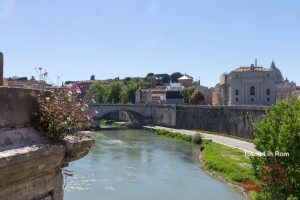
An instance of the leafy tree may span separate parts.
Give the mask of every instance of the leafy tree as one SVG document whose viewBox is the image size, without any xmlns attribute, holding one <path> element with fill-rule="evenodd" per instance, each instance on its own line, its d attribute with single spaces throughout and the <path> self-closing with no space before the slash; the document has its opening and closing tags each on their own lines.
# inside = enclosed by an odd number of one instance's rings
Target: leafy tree
<svg viewBox="0 0 300 200">
<path fill-rule="evenodd" d="M 190 99 L 193 94 L 195 90 L 195 87 L 188 87 L 184 88 L 181 92 L 181 93 L 184 99 L 184 101 L 186 104 L 190 104 Z"/>
<path fill-rule="evenodd" d="M 150 88 L 155 88 L 157 86 L 158 82 L 155 76 L 151 76 L 146 79 L 147 83 L 147 85 L 150 85 L 149 89 Z"/>
<path fill-rule="evenodd" d="M 140 81 L 134 80 L 133 79 L 128 81 L 123 93 L 123 97 L 124 101 L 130 103 L 128 102 L 133 103 L 135 102 L 135 92 L 139 89 L 145 88 L 144 87 L 144 86 Z"/>
<path fill-rule="evenodd" d="M 119 103 L 121 101 L 122 95 L 122 87 L 123 87 L 121 83 L 117 81 L 115 81 L 108 87 L 108 91 L 109 95 L 108 98 L 108 102 L 110 102 L 114 101 L 115 103 Z"/>
<path fill-rule="evenodd" d="M 133 79 L 130 77 L 125 77 L 123 82 L 124 82 L 125 85 L 127 85 L 127 83 L 131 80 Z"/>
<path fill-rule="evenodd" d="M 68 85 L 74 83 L 76 83 L 76 81 L 65 81 L 65 84 Z"/>
<path fill-rule="evenodd" d="M 170 82 L 170 76 L 167 74 L 157 74 L 154 76 L 156 76 L 158 81 L 158 85 L 161 85 L 166 84 Z"/>
<path fill-rule="evenodd" d="M 155 76 L 155 74 L 153 73 L 148 73 L 146 76 L 146 78 L 153 76 Z"/>
<path fill-rule="evenodd" d="M 181 92 L 181 93 L 184 99 L 184 102 L 187 104 L 194 105 L 198 105 L 202 103 L 204 99 L 204 96 L 200 89 L 195 87 L 188 87 L 184 88 Z"/>
<path fill-rule="evenodd" d="M 90 80 L 95 80 L 95 75 L 91 75 Z"/>
<path fill-rule="evenodd" d="M 93 83 L 90 88 L 89 91 L 90 94 L 93 94 L 97 96 L 98 98 L 99 103 L 106 103 L 108 99 L 109 91 L 108 86 L 104 85 L 102 81 L 100 80 L 98 80 L 94 82 Z"/>
<path fill-rule="evenodd" d="M 300 121 L 300 101 L 296 98 L 291 98 L 293 99 L 281 101 L 270 109 L 260 123 L 256 124 L 254 127 L 254 132 L 255 138 L 254 143 L 257 150 L 266 154 L 263 156 L 256 156 L 251 158 L 256 177 L 261 180 L 261 185 L 260 183 L 261 190 L 258 194 L 258 199 L 291 199 L 300 198 Z M 290 156 L 278 156 L 275 152 L 288 153 Z"/>
<path fill-rule="evenodd" d="M 20 81 L 28 81 L 28 78 L 26 77 L 21 77 L 16 80 Z"/>
<path fill-rule="evenodd" d="M 202 103 L 204 99 L 204 96 L 200 89 L 195 89 L 191 97 L 190 98 L 190 104 L 194 105 L 198 105 Z"/>
<path fill-rule="evenodd" d="M 179 72 L 176 72 L 172 74 L 171 74 L 170 78 L 171 76 L 171 81 L 173 82 L 177 82 L 178 79 L 184 75 Z"/>
</svg>

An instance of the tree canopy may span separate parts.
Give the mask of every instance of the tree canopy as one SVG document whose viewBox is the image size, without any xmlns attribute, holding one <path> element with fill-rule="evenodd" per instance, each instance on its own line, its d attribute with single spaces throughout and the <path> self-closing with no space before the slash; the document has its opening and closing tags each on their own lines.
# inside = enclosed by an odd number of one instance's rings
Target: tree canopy
<svg viewBox="0 0 300 200">
<path fill-rule="evenodd" d="M 256 149 L 263 153 L 263 156 L 256 156 L 251 158 L 255 173 L 258 179 L 262 180 L 261 186 L 261 192 L 257 195 L 261 199 L 286 199 L 291 196 L 300 198 L 300 129 L 300 102 L 297 98 L 293 98 L 289 100 L 282 100 L 270 109 L 260 123 L 256 124 L 254 127 L 254 132 L 255 138 L 254 142 Z"/>
<path fill-rule="evenodd" d="M 172 74 L 171 74 L 170 78 L 171 76 L 171 81 L 173 82 L 177 82 L 178 79 L 184 75 L 179 72 L 176 72 Z"/>
<path fill-rule="evenodd" d="M 184 99 L 185 104 L 196 105 L 202 104 L 204 100 L 204 96 L 200 89 L 195 87 L 185 87 L 181 92 L 182 95 Z"/>
</svg>

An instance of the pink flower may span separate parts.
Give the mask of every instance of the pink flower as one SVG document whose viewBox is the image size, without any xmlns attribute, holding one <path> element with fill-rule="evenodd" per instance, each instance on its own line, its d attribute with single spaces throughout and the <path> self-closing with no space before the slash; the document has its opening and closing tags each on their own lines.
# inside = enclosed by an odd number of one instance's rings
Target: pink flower
<svg viewBox="0 0 300 200">
<path fill-rule="evenodd" d="M 94 114 L 98 114 L 98 111 L 95 109 L 93 110 Z"/>
</svg>

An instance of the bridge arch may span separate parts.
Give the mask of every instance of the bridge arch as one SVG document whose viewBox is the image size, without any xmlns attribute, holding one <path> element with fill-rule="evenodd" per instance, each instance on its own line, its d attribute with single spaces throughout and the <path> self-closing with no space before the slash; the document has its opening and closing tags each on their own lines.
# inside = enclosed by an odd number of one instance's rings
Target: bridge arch
<svg viewBox="0 0 300 200">
<path fill-rule="evenodd" d="M 90 105 L 90 112 L 93 118 L 97 121 L 112 113 L 122 111 L 127 113 L 131 122 L 134 124 L 138 124 L 140 125 L 152 123 L 151 107 L 150 109 L 140 105 L 130 105 L 114 104 L 110 105 L 106 104 L 100 104 L 98 105 Z"/>
</svg>

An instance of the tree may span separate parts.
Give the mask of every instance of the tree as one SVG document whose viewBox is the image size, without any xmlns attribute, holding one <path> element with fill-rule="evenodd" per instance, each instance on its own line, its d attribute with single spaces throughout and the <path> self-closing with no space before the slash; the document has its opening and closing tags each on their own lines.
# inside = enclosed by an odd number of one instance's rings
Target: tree
<svg viewBox="0 0 300 200">
<path fill-rule="evenodd" d="M 130 103 L 134 103 L 135 101 L 135 92 L 139 89 L 145 88 L 144 87 L 144 85 L 139 81 L 133 79 L 128 81 L 123 93 L 123 98 L 125 102 Z"/>
<path fill-rule="evenodd" d="M 75 81 L 65 81 L 65 85 L 67 85 L 72 84 L 77 82 Z"/>
<path fill-rule="evenodd" d="M 90 88 L 89 91 L 89 93 L 97 96 L 98 98 L 99 103 L 105 103 L 107 102 L 109 93 L 108 86 L 104 85 L 102 81 L 100 80 L 98 80 L 94 82 L 93 83 Z"/>
<path fill-rule="evenodd" d="M 149 85 L 150 83 L 150 88 L 155 88 L 157 85 L 157 80 L 155 76 L 151 76 L 146 79 L 146 80 Z"/>
<path fill-rule="evenodd" d="M 181 92 L 181 93 L 184 99 L 184 102 L 187 104 L 193 105 L 197 105 L 201 104 L 204 100 L 204 96 L 200 89 L 195 87 L 188 87 L 184 88 Z"/>
<path fill-rule="evenodd" d="M 193 94 L 195 90 L 195 87 L 188 87 L 184 88 L 181 92 L 181 93 L 184 99 L 184 101 L 186 104 L 190 104 L 190 99 Z"/>
<path fill-rule="evenodd" d="M 155 76 L 155 74 L 153 73 L 148 73 L 146 76 L 146 78 L 153 76 Z"/>
<path fill-rule="evenodd" d="M 198 105 L 202 104 L 202 103 L 204 100 L 204 96 L 200 89 L 195 89 L 193 93 L 190 98 L 190 104 L 194 105 Z"/>
<path fill-rule="evenodd" d="M 156 74 L 155 77 L 157 77 L 158 83 L 158 85 L 161 85 L 170 83 L 170 76 L 167 74 Z"/>
<path fill-rule="evenodd" d="M 125 77 L 123 82 L 124 82 L 125 85 L 127 85 L 127 83 L 131 80 L 133 79 L 130 77 Z"/>
<path fill-rule="evenodd" d="M 95 80 L 95 75 L 91 75 L 90 80 Z"/>
<path fill-rule="evenodd" d="M 113 81 L 115 82 L 112 82 L 108 89 L 108 94 L 109 92 L 108 98 L 108 102 L 112 102 L 119 103 L 121 101 L 122 93 L 122 87 L 123 87 L 121 83 L 117 81 Z"/>
<path fill-rule="evenodd" d="M 256 149 L 265 154 L 266 155 L 251 157 L 252 164 L 257 178 L 261 180 L 261 185 L 260 183 L 261 190 L 258 195 L 258 199 L 285 199 L 295 197 L 300 198 L 300 129 L 300 101 L 294 97 L 292 99 L 281 101 L 274 106 L 269 110 L 267 112 L 262 121 L 254 126 L 254 132 L 255 138 L 254 142 Z M 283 154 L 286 156 L 279 156 L 279 153 Z"/>
<path fill-rule="evenodd" d="M 183 76 L 180 72 L 176 72 L 172 74 L 171 75 L 171 81 L 173 82 L 177 82 L 178 79 Z"/>
</svg>

